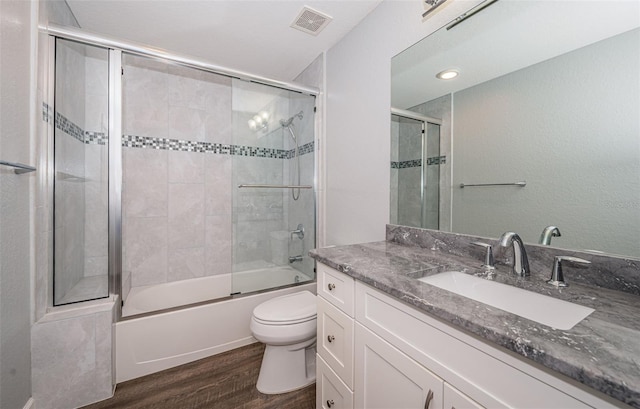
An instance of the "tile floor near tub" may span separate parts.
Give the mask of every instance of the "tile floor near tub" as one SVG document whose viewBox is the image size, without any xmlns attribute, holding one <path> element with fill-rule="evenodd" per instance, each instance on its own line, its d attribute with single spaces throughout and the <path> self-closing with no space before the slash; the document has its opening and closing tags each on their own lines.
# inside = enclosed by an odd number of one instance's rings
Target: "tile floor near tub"
<svg viewBox="0 0 640 409">
<path fill-rule="evenodd" d="M 164 409 L 234 409 L 238 408 L 251 409 L 273 408 L 284 409 L 315 409 L 315 383 L 298 391 L 277 395 L 266 395 L 258 392 L 255 388 L 264 349 L 264 344 L 256 343 L 174 368 L 118 384 L 114 397 L 83 408 L 86 409 L 110 409 L 133 408 Z"/>
</svg>

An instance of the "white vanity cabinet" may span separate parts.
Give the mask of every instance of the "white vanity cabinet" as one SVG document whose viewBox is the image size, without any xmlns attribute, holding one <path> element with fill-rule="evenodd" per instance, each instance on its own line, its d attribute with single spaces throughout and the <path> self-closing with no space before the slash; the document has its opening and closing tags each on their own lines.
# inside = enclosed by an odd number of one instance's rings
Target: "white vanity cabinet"
<svg viewBox="0 0 640 409">
<path fill-rule="evenodd" d="M 525 408 L 602 408 L 625 407 L 603 399 L 582 387 L 507 351 L 501 349 L 432 317 L 380 291 L 322 264 L 318 264 L 318 327 L 317 408 L 402 408 L 429 409 Z"/>
</svg>

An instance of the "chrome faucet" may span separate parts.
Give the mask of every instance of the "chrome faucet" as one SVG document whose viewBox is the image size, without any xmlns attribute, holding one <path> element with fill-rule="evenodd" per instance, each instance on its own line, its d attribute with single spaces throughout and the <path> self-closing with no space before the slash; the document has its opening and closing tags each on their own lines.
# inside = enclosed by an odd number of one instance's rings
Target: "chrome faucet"
<svg viewBox="0 0 640 409">
<path fill-rule="evenodd" d="M 296 229 L 291 231 L 290 232 L 290 239 L 293 240 L 293 236 L 296 235 L 300 240 L 304 239 L 304 235 L 305 231 L 303 226 L 300 222 L 300 224 L 298 224 Z"/>
<path fill-rule="evenodd" d="M 300 262 L 303 260 L 303 256 L 302 255 L 298 255 L 296 256 L 291 256 L 288 258 L 289 262 L 289 263 Z"/>
<path fill-rule="evenodd" d="M 552 236 L 553 237 L 561 237 L 561 234 L 557 226 L 546 226 L 541 235 L 539 240 L 539 244 L 546 245 L 550 245 Z"/>
<path fill-rule="evenodd" d="M 519 235 L 513 232 L 506 232 L 499 238 L 499 245 L 502 247 L 507 247 L 511 245 L 513 247 L 514 257 L 513 272 L 519 276 L 526 277 L 530 275 L 530 271 L 527 254 L 523 243 Z"/>
</svg>

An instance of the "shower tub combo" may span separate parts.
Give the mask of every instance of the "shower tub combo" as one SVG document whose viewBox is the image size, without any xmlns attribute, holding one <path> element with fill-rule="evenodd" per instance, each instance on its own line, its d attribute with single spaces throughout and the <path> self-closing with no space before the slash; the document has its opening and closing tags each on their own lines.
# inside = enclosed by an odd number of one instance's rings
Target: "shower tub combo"
<svg viewBox="0 0 640 409">
<path fill-rule="evenodd" d="M 122 300 L 121 314 L 116 314 L 115 332 L 116 380 L 121 382 L 254 342 L 249 326 L 253 309 L 270 298 L 306 289 L 314 292 L 315 262 L 305 254 L 316 245 L 316 207 L 315 98 L 317 90 L 297 84 L 289 84 L 256 77 L 141 46 L 86 34 L 78 30 L 51 26 L 49 30 L 54 67 L 55 102 L 43 107 L 43 120 L 54 124 L 53 175 L 55 233 L 54 306 L 111 297 Z"/>
</svg>

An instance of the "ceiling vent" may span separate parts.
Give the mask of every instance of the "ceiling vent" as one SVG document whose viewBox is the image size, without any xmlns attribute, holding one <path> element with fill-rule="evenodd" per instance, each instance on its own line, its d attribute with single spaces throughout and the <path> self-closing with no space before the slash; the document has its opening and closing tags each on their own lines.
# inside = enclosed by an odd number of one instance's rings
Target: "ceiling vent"
<svg viewBox="0 0 640 409">
<path fill-rule="evenodd" d="M 305 6 L 291 25 L 291 27 L 312 35 L 316 35 L 333 19 L 327 15 Z"/>
</svg>

